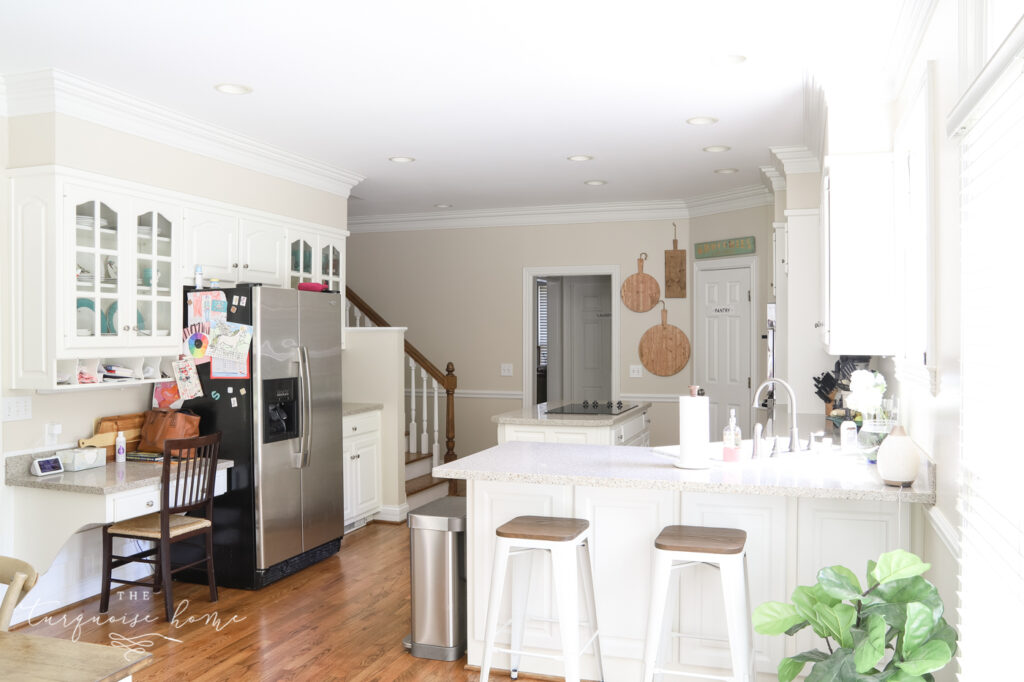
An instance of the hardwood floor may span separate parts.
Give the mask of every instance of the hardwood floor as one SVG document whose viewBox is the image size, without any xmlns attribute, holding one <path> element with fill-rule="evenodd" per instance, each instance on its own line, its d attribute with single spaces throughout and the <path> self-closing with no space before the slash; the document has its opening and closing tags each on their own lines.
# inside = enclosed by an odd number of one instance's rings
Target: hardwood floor
<svg viewBox="0 0 1024 682">
<path fill-rule="evenodd" d="M 65 612 L 19 627 L 16 631 L 103 644 L 125 645 L 135 641 L 154 655 L 154 663 L 134 676 L 138 682 L 165 680 L 342 680 L 356 682 L 414 681 L 437 682 L 478 680 L 478 672 L 465 670 L 466 658 L 450 663 L 414 658 L 405 651 L 400 640 L 409 633 L 410 612 L 408 533 L 407 526 L 375 523 L 345 536 L 340 553 L 259 591 L 219 588 L 219 602 L 210 603 L 206 586 L 174 582 L 175 620 L 168 624 L 163 617 L 162 599 L 137 586 L 112 595 L 109 613 L 98 614 L 98 596 Z"/>
</svg>

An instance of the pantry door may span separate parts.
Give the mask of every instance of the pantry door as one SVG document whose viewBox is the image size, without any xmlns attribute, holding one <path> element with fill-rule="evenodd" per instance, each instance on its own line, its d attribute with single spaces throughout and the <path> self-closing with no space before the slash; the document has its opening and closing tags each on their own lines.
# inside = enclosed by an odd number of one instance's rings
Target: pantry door
<svg viewBox="0 0 1024 682">
<path fill-rule="evenodd" d="M 735 409 L 738 424 L 744 438 L 749 438 L 751 431 L 752 370 L 754 341 L 752 288 L 753 270 L 752 259 L 718 259 L 711 261 L 698 261 L 696 268 L 695 336 L 693 357 L 695 361 L 695 382 L 704 389 L 709 398 L 710 408 L 710 432 L 712 440 L 720 440 L 722 430 L 727 423 L 731 409 Z"/>
</svg>

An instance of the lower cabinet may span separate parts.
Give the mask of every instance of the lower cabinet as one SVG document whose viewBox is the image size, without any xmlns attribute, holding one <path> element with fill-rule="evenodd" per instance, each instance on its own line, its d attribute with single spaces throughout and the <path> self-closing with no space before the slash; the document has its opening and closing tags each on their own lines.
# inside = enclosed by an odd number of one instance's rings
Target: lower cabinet
<svg viewBox="0 0 1024 682">
<path fill-rule="evenodd" d="M 539 442 L 568 444 L 650 446 L 650 420 L 647 409 L 637 414 L 619 423 L 590 426 L 572 425 L 561 426 L 555 419 L 536 420 L 536 424 L 514 424 L 498 423 L 498 444 L 510 441 Z"/>
<path fill-rule="evenodd" d="M 381 411 L 376 411 L 343 417 L 344 499 L 344 520 L 346 525 L 356 522 L 380 511 L 382 504 L 381 443 L 380 423 Z"/>
</svg>

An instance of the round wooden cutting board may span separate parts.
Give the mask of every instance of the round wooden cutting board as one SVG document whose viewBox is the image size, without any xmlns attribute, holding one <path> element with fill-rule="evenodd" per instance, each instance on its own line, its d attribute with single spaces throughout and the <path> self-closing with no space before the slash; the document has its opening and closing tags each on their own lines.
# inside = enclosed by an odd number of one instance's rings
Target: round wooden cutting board
<svg viewBox="0 0 1024 682">
<path fill-rule="evenodd" d="M 621 298 L 626 307 L 635 312 L 646 312 L 652 309 L 658 302 L 660 298 L 660 286 L 655 278 L 643 272 L 643 263 L 647 257 L 647 253 L 642 253 L 641 257 L 637 259 L 638 272 L 633 274 L 626 278 L 621 287 Z"/>
<path fill-rule="evenodd" d="M 639 356 L 642 364 L 650 372 L 658 376 L 671 376 L 679 372 L 687 365 L 691 352 L 690 343 L 685 333 L 679 328 L 667 323 L 667 310 L 662 310 L 661 314 L 662 318 L 661 324 L 648 329 L 642 337 L 639 343 Z"/>
</svg>

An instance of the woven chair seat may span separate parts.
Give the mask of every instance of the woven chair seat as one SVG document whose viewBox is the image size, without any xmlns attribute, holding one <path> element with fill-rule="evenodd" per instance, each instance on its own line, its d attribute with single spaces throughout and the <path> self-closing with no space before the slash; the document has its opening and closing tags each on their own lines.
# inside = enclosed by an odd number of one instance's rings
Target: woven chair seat
<svg viewBox="0 0 1024 682">
<path fill-rule="evenodd" d="M 161 537 L 160 528 L 160 513 L 156 512 L 145 516 L 125 520 L 114 524 L 110 526 L 108 532 L 114 535 L 127 535 L 157 539 Z M 210 526 L 211 522 L 207 519 L 180 515 L 169 516 L 169 532 L 171 538 Z"/>
</svg>

